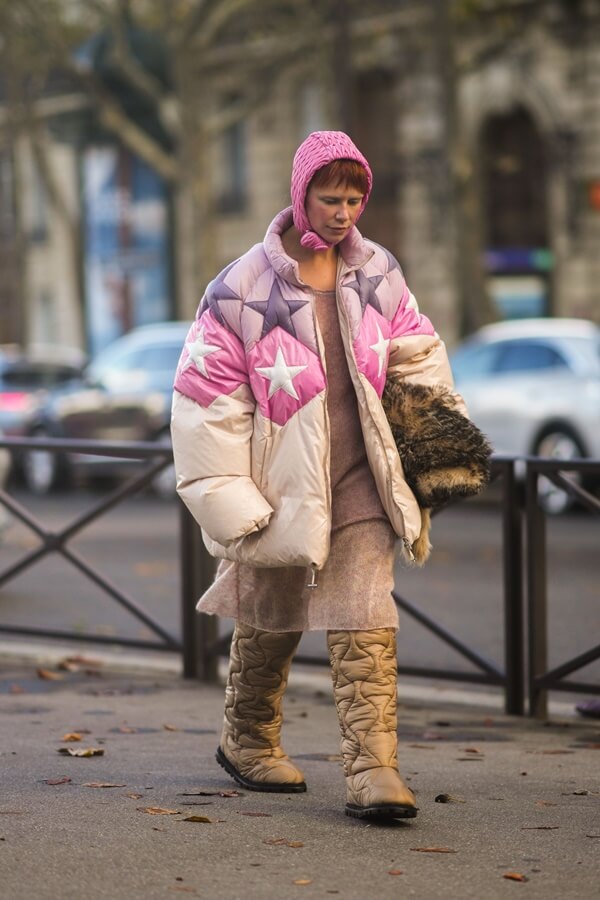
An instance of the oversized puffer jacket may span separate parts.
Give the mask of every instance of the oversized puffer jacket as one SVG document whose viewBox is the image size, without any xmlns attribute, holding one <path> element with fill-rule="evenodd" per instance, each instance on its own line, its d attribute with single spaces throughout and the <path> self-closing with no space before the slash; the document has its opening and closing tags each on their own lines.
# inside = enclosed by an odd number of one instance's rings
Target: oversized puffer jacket
<svg viewBox="0 0 600 900">
<path fill-rule="evenodd" d="M 320 570 L 329 556 L 331 521 L 326 365 L 311 290 L 301 279 L 297 262 L 286 255 L 280 237 L 292 223 L 291 208 L 276 216 L 263 241 L 231 264 L 209 284 L 185 344 L 176 375 L 173 404 L 172 433 L 178 492 L 201 527 L 210 554 L 260 567 L 311 566 Z M 336 297 L 341 332 L 355 391 L 367 455 L 384 509 L 408 552 L 421 531 L 421 511 L 404 478 L 402 466 L 380 399 L 387 379 L 398 378 L 424 384 L 453 384 L 445 348 L 426 316 L 421 315 L 396 260 L 385 248 L 364 239 L 354 226 L 340 245 Z"/>
</svg>

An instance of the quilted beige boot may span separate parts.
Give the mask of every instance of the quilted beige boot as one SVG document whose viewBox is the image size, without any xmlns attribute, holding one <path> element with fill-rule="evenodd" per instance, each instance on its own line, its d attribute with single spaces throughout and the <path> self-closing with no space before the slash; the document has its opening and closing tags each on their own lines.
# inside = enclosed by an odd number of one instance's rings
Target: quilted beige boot
<svg viewBox="0 0 600 900">
<path fill-rule="evenodd" d="M 353 817 L 414 818 L 417 812 L 414 794 L 399 775 L 397 757 L 397 665 L 395 631 L 391 629 L 379 629 L 368 631 L 330 631 L 327 636 L 331 662 L 334 692 L 342 736 L 341 745 L 347 790 L 346 814 Z"/>
<path fill-rule="evenodd" d="M 303 774 L 283 751 L 280 745 L 280 734 L 282 722 L 282 700 L 293 655 L 301 637 L 301 632 L 272 633 L 259 630 L 238 622 L 232 638 L 229 675 L 226 689 L 224 722 L 220 746 L 217 751 L 217 760 L 239 784 L 250 790 L 269 792 L 305 792 L 306 788 Z"/>
</svg>

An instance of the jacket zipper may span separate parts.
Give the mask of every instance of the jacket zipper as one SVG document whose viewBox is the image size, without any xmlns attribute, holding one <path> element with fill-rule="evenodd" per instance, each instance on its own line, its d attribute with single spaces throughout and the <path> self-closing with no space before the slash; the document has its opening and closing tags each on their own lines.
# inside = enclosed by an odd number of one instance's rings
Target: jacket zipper
<svg viewBox="0 0 600 900">
<path fill-rule="evenodd" d="M 414 555 L 413 548 L 410 541 L 407 537 L 403 537 L 402 540 L 403 545 L 409 558 L 410 562 L 415 562 L 416 560 Z"/>
<path fill-rule="evenodd" d="M 350 330 L 345 308 L 341 301 L 337 307 L 341 310 L 344 323 L 346 340 L 344 344 L 350 351 L 350 356 L 355 373 L 357 369 L 349 338 L 350 334 Z M 411 542 L 405 535 L 402 539 L 403 546 L 409 558 L 410 562 L 415 562 L 415 558 Z M 369 409 L 360 381 L 352 379 L 356 391 L 360 389 L 363 402 L 367 410 Z M 386 463 L 386 470 L 389 489 L 391 494 L 392 477 L 389 465 Z M 341 265 L 340 270 L 340 275 L 336 289 L 336 304 L 337 302 L 337 288 L 341 286 L 341 279 L 344 273 Z M 381 441 L 381 436 L 376 421 L 371 417 Z M 385 451 L 382 458 L 387 459 Z M 403 514 L 402 518 L 404 522 Z"/>
<path fill-rule="evenodd" d="M 330 422 L 327 407 L 328 390 L 327 369 L 324 347 L 316 313 L 316 304 L 313 303 L 313 316 L 318 347 L 321 360 L 325 373 L 325 400 L 324 404 L 326 443 L 325 468 L 327 497 L 327 510 L 328 520 L 330 524 L 329 535 L 331 531 L 332 507 L 330 472 Z M 309 580 L 305 586 L 309 589 L 314 590 L 318 587 L 317 580 L 318 568 L 316 564 L 312 563 L 309 568 L 310 574 Z"/>
</svg>

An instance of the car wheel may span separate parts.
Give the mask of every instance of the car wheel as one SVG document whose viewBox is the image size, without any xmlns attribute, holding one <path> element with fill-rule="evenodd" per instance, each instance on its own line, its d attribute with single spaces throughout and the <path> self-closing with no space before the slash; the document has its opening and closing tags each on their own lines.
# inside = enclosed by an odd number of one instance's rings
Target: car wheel
<svg viewBox="0 0 600 900">
<path fill-rule="evenodd" d="M 174 464 L 171 462 L 168 466 L 155 476 L 152 482 L 152 489 L 155 494 L 163 499 L 171 499 L 176 496 L 176 478 Z M 159 443 L 171 446 L 171 441 L 170 432 L 163 432 L 158 438 Z"/>
<path fill-rule="evenodd" d="M 65 463 L 58 453 L 45 450 L 35 450 L 31 449 L 24 452 L 22 456 L 22 470 L 24 483 L 30 492 L 40 496 L 48 494 L 65 483 L 66 479 Z M 38 430 L 29 436 L 36 438 L 45 438 L 50 436 L 44 431 Z"/>
<path fill-rule="evenodd" d="M 557 427 L 544 433 L 539 439 L 533 452 L 537 456 L 561 460 L 567 460 L 584 457 L 585 453 L 577 437 L 566 428 Z M 538 488 L 541 506 L 549 515 L 559 515 L 568 511 L 577 503 L 572 496 L 557 486 L 549 479 L 542 476 L 539 480 Z M 581 483 L 581 474 L 573 471 L 565 471 L 560 474 L 577 484 Z"/>
</svg>

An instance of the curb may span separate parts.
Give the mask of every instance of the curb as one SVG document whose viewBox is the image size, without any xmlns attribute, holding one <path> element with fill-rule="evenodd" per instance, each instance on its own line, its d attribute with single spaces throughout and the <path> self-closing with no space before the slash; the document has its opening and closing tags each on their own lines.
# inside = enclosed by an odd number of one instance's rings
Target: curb
<svg viewBox="0 0 600 900">
<path fill-rule="evenodd" d="M 116 674 L 156 676 L 161 675 L 181 677 L 182 664 L 179 654 L 168 652 L 155 652 L 137 653 L 119 649 L 109 652 L 93 648 L 87 642 L 81 646 L 75 642 L 71 644 L 49 643 L 0 640 L 0 665 L 14 664 L 29 665 L 55 665 L 66 657 L 80 655 L 93 659 L 106 669 Z M 399 702 L 430 704 L 434 706 L 459 706 L 491 711 L 497 714 L 504 714 L 504 698 L 500 691 L 475 690 L 462 689 L 435 683 L 418 683 L 399 680 Z M 325 658 L 323 668 L 298 665 L 292 668 L 289 680 L 289 688 L 316 690 L 327 692 L 331 689 L 331 678 Z M 575 708 L 575 700 L 571 703 L 551 699 L 549 703 L 549 715 L 580 720 Z M 226 659 L 220 659 L 218 668 L 219 680 L 224 684 L 227 678 L 228 664 Z"/>
</svg>

